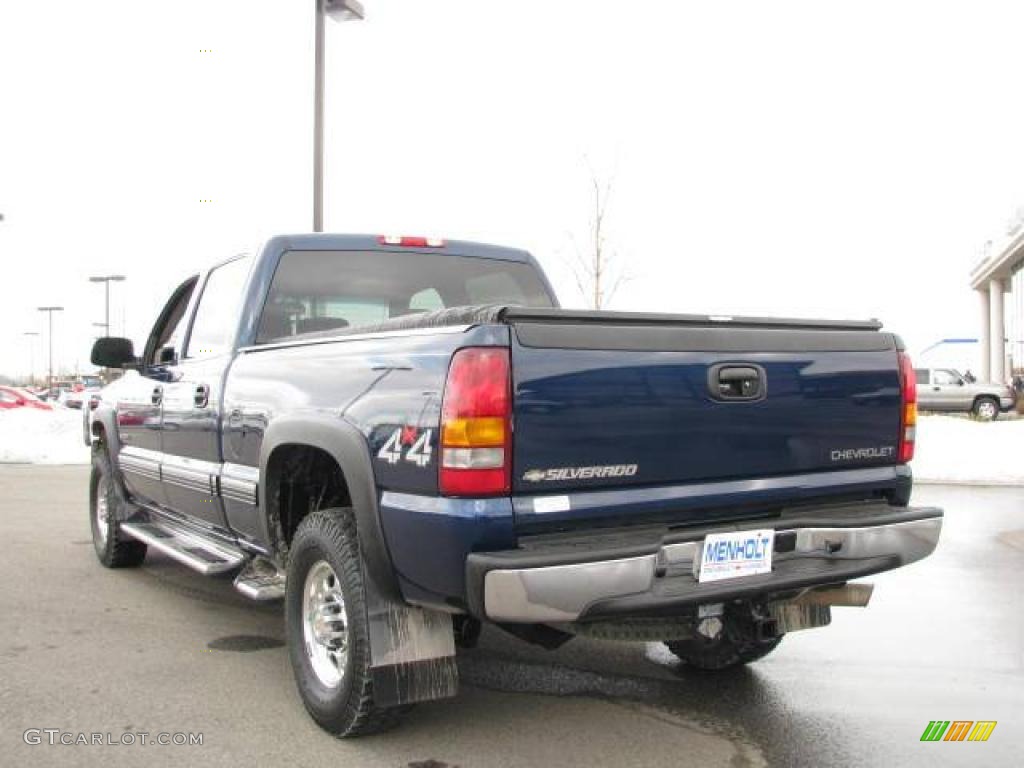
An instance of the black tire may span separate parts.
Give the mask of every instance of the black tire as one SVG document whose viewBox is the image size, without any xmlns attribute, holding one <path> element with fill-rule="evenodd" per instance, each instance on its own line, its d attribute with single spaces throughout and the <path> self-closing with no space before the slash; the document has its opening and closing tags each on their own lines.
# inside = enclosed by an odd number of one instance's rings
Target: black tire
<svg viewBox="0 0 1024 768">
<path fill-rule="evenodd" d="M 120 531 L 119 517 L 125 501 L 114 479 L 112 467 L 105 445 L 101 442 L 94 444 L 92 456 L 92 470 L 90 480 L 90 527 L 95 551 L 100 563 L 109 568 L 138 567 L 144 560 L 148 549 L 145 544 L 127 536 Z M 106 502 L 106 522 L 100 520 L 101 498 Z"/>
<path fill-rule="evenodd" d="M 782 642 L 782 636 L 765 640 L 757 638 L 753 623 L 736 617 L 726 617 L 722 631 L 716 639 L 709 639 L 699 634 L 683 640 L 666 642 L 667 648 L 686 665 L 687 669 L 703 672 L 718 672 L 744 665 L 762 658 L 772 652 Z"/>
<path fill-rule="evenodd" d="M 982 421 L 993 421 L 997 419 L 1000 411 L 999 401 L 991 397 L 979 397 L 975 402 L 972 409 L 973 416 Z"/>
<path fill-rule="evenodd" d="M 376 705 L 373 697 L 370 648 L 364 592 L 354 514 L 348 507 L 314 512 L 301 522 L 290 547 L 285 603 L 286 631 L 290 658 L 300 696 L 308 712 L 322 728 L 341 738 L 379 733 L 393 727 L 408 707 L 383 708 Z M 304 635 L 304 591 L 310 571 L 322 561 L 330 566 L 340 585 L 346 617 L 347 651 L 342 678 L 336 686 L 326 686 L 314 670 Z"/>
</svg>

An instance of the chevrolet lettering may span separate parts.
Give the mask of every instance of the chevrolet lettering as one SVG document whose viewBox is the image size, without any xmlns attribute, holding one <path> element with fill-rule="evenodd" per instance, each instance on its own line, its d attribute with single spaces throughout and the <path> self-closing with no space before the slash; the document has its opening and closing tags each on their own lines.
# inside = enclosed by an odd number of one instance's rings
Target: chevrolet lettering
<svg viewBox="0 0 1024 768">
<path fill-rule="evenodd" d="M 831 458 L 832 462 L 871 459 L 886 459 L 891 458 L 894 454 L 896 449 L 892 446 L 884 446 L 880 447 L 872 447 L 852 449 L 839 449 L 831 451 Z"/>
</svg>

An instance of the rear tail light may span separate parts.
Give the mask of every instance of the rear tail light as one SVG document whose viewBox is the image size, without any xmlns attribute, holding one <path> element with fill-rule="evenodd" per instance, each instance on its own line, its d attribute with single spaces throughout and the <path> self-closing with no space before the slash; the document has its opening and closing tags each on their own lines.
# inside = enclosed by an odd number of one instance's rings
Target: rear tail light
<svg viewBox="0 0 1024 768">
<path fill-rule="evenodd" d="M 448 373 L 442 405 L 439 482 L 441 494 L 448 496 L 490 496 L 510 494 L 511 466 L 511 394 L 509 349 L 496 347 L 458 349 L 453 357 Z"/>
<path fill-rule="evenodd" d="M 899 350 L 898 355 L 900 372 L 901 394 L 901 416 L 898 449 L 898 458 L 900 463 L 910 462 L 914 456 L 916 432 L 917 410 L 917 395 L 916 376 L 909 355 Z"/>
</svg>

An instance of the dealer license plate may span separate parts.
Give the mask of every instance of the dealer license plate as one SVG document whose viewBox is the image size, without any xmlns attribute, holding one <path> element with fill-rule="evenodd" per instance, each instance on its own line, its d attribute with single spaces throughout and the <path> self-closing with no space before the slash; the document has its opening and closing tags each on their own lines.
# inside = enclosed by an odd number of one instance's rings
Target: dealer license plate
<svg viewBox="0 0 1024 768">
<path fill-rule="evenodd" d="M 698 581 L 702 583 L 767 573 L 771 572 L 771 566 L 774 537 L 774 529 L 743 531 L 709 534 L 705 539 L 701 557 Z"/>
</svg>

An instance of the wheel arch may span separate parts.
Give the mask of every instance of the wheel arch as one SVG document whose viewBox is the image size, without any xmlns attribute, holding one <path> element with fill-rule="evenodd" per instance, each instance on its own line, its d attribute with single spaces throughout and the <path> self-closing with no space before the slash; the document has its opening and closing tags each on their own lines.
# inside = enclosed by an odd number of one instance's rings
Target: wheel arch
<svg viewBox="0 0 1024 768">
<path fill-rule="evenodd" d="M 990 401 L 994 404 L 996 411 L 996 415 L 997 417 L 1001 409 L 1001 406 L 999 398 L 992 394 L 982 393 L 975 396 L 971 404 L 971 412 L 976 414 L 978 406 L 981 402 L 986 400 Z"/>
<path fill-rule="evenodd" d="M 119 456 L 122 445 L 119 434 L 116 411 L 108 405 L 100 404 L 91 414 L 89 421 L 89 431 L 94 447 L 96 442 L 102 443 L 107 454 L 115 481 L 124 498 L 128 498 L 127 489 L 125 485 L 119 462 Z"/>
<path fill-rule="evenodd" d="M 365 437 L 358 429 L 336 416 L 314 414 L 286 417 L 273 421 L 268 428 L 262 441 L 260 457 L 259 509 L 272 546 L 280 551 L 282 543 L 273 515 L 278 514 L 276 496 L 281 483 L 282 454 L 290 448 L 311 449 L 330 458 L 340 474 L 350 503 L 355 512 L 357 532 L 365 569 L 385 596 L 394 600 L 402 600 L 380 522 L 375 479 Z"/>
</svg>

